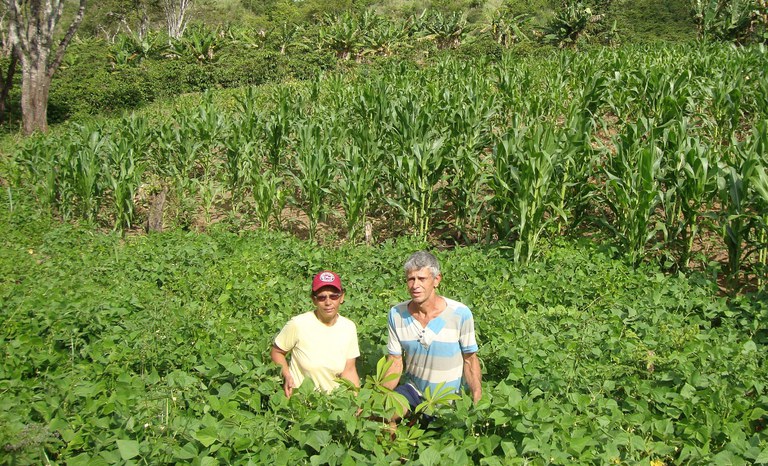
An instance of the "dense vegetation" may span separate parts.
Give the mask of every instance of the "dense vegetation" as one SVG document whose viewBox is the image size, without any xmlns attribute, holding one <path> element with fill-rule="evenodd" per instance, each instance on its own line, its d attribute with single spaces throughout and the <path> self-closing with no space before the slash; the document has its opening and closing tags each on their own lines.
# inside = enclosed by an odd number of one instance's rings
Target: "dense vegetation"
<svg viewBox="0 0 768 466">
<path fill-rule="evenodd" d="M 198 20 L 178 39 L 157 31 L 157 10 L 148 10 L 149 31 L 136 29 L 136 11 L 115 15 L 117 0 L 101 1 L 72 46 L 51 90 L 52 131 L 21 140 L 6 135 L 0 157 L 0 352 L 0 463 L 17 464 L 539 464 L 768 464 L 767 274 L 768 258 L 768 93 L 765 4 L 749 0 L 685 2 L 428 1 L 264 0 L 199 2 Z M 424 246 L 436 250 L 445 268 L 442 292 L 471 306 L 476 317 L 485 397 L 474 407 L 468 398 L 433 393 L 425 409 L 439 414 L 432 425 L 381 423 L 397 409 L 394 397 L 381 384 L 387 308 L 406 297 L 400 268 L 406 255 Z M 323 267 L 339 271 L 349 290 L 341 312 L 357 322 L 362 353 L 358 366 L 365 385 L 356 395 L 349 386 L 326 398 L 307 384 L 289 401 L 281 394 L 279 373 L 268 359 L 269 342 L 289 317 L 308 309 L 308 278 Z M 144 234 L 159 208 L 162 233 Z"/>
<path fill-rule="evenodd" d="M 345 74 L 332 73 L 289 86 L 250 88 L 216 100 L 213 93 L 175 108 L 170 115 L 149 113 L 69 126 L 56 133 L 27 140 L 13 161 L 19 186 L 31 187 L 39 204 L 67 219 L 77 218 L 123 231 L 146 222 L 152 192 L 167 191 L 166 225 L 190 228 L 224 217 L 234 229 L 252 227 L 305 232 L 309 238 L 361 240 L 367 222 L 379 239 L 403 232 L 450 243 L 509 242 L 516 261 L 531 261 L 541 239 L 565 235 L 604 238 L 633 264 L 652 258 L 671 270 L 682 270 L 724 256 L 723 271 L 733 285 L 745 278 L 761 285 L 766 268 L 768 185 L 764 148 L 768 140 L 768 82 L 763 71 L 767 53 L 763 47 L 660 45 L 557 52 L 524 57 L 508 52 L 498 61 L 446 58 L 424 68 L 401 63 Z M 304 220 L 293 224 L 297 212 Z"/>
<path fill-rule="evenodd" d="M 0 301 L 3 311 L 3 361 L 1 376 L 0 442 L 5 460 L 19 464 L 63 463 L 70 464 L 385 464 L 409 459 L 415 464 L 689 464 L 763 464 L 767 463 L 765 327 L 768 309 L 764 295 L 726 302 L 713 296 L 707 281 L 630 269 L 594 246 L 558 244 L 547 248 L 542 259 L 526 267 L 515 266 L 504 249 L 472 247 L 443 252 L 445 294 L 464 301 L 475 310 L 484 374 L 484 399 L 475 407 L 464 397 L 450 409 L 438 404 L 439 419 L 427 429 L 401 424 L 392 435 L 387 425 L 367 418 L 387 413 L 386 396 L 377 388 L 376 365 L 384 351 L 387 308 L 406 296 L 400 270 L 404 256 L 422 245 L 412 241 L 388 241 L 376 247 L 346 245 L 339 248 L 321 248 L 280 233 L 262 231 L 231 233 L 219 229 L 204 235 L 179 231 L 123 239 L 45 220 L 23 205 L 9 213 L 7 196 L 2 198 Z M 343 390 L 332 397 L 317 395 L 306 385 L 288 402 L 281 393 L 279 373 L 268 361 L 269 341 L 288 317 L 308 308 L 308 277 L 323 266 L 339 270 L 349 287 L 342 311 L 358 323 L 362 354 L 358 368 L 367 381 L 358 396 Z"/>
</svg>

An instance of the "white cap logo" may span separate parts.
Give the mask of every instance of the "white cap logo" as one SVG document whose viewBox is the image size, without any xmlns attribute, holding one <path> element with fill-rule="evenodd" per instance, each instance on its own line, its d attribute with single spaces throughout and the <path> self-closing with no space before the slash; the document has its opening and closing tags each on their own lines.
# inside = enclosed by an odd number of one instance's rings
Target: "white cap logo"
<svg viewBox="0 0 768 466">
<path fill-rule="evenodd" d="M 324 272 L 319 276 L 319 280 L 325 283 L 327 283 L 334 282 L 335 278 L 333 274 L 329 272 Z"/>
</svg>

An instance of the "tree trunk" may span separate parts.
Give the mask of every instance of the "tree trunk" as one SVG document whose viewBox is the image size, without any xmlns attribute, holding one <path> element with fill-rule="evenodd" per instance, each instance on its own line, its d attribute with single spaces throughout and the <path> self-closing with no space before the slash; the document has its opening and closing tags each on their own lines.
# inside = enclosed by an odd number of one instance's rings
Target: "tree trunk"
<svg viewBox="0 0 768 466">
<path fill-rule="evenodd" d="M 9 93 L 13 85 L 13 80 L 15 75 L 18 58 L 13 48 L 10 53 L 10 60 L 6 75 L 2 75 L 2 70 L 0 70 L 0 123 L 6 122 L 6 114 L 8 110 L 8 99 Z"/>
<path fill-rule="evenodd" d="M 79 0 L 79 9 L 61 41 L 55 47 L 53 39 L 57 24 L 61 17 L 65 0 L 2 0 L 8 12 L 9 38 L 11 45 L 17 49 L 22 72 L 22 96 L 21 101 L 23 130 L 25 134 L 47 130 L 47 110 L 49 89 L 53 75 L 61 63 L 64 54 L 83 18 L 87 0 Z"/>
<path fill-rule="evenodd" d="M 169 37 L 176 39 L 181 38 L 186 28 L 187 24 L 186 16 L 193 0 L 163 0 L 163 7 L 166 19 L 167 30 Z"/>
<path fill-rule="evenodd" d="M 30 134 L 36 131 L 46 132 L 48 128 L 47 121 L 47 109 L 50 85 L 51 81 L 46 68 L 44 61 L 37 66 L 22 63 L 22 87 L 21 97 L 22 125 L 24 134 Z"/>
</svg>

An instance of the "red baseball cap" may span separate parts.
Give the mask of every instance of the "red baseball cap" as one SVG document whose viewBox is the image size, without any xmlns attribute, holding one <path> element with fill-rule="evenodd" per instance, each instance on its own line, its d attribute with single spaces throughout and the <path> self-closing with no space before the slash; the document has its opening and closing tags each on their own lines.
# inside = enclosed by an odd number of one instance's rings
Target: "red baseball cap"
<svg viewBox="0 0 768 466">
<path fill-rule="evenodd" d="M 339 291 L 343 291 L 343 290 L 340 278 L 337 274 L 331 271 L 326 270 L 315 275 L 312 282 L 312 292 L 315 292 L 319 289 L 325 286 L 330 286 L 335 288 Z"/>
</svg>

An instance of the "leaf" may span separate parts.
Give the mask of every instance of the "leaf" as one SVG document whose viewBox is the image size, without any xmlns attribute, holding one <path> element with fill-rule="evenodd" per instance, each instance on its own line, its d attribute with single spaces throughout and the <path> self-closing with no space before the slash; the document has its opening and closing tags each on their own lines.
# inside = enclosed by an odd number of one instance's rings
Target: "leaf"
<svg viewBox="0 0 768 466">
<path fill-rule="evenodd" d="M 212 426 L 210 426 L 196 432 L 193 437 L 202 443 L 206 448 L 210 447 L 212 444 L 218 440 L 218 436 L 217 429 Z"/>
<path fill-rule="evenodd" d="M 320 452 L 322 448 L 329 444 L 332 439 L 330 432 L 326 431 L 320 431 L 316 430 L 309 433 L 305 439 L 305 444 L 313 448 L 315 451 Z"/>
<path fill-rule="evenodd" d="M 430 446 L 430 447 L 424 450 L 419 453 L 418 458 L 421 464 L 425 466 L 439 465 L 440 463 L 441 456 L 434 446 Z"/>
<path fill-rule="evenodd" d="M 755 460 L 755 464 L 768 464 L 768 446 L 761 451 L 761 452 Z"/>
<path fill-rule="evenodd" d="M 183 460 L 187 460 L 195 458 L 198 454 L 198 450 L 193 442 L 189 442 L 182 447 L 174 447 L 174 458 Z"/>
<path fill-rule="evenodd" d="M 135 457 L 139 455 L 139 443 L 134 440 L 117 440 L 116 443 L 122 459 L 124 460 L 128 460 Z"/>
</svg>

